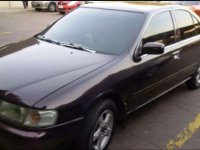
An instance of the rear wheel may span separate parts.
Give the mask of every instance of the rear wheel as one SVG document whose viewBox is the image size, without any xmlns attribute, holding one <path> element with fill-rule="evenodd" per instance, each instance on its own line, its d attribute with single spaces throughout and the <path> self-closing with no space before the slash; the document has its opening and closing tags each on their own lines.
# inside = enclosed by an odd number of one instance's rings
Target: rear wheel
<svg viewBox="0 0 200 150">
<path fill-rule="evenodd" d="M 98 150 L 105 150 L 108 146 L 111 140 L 113 133 L 115 125 L 116 115 L 116 111 L 117 111 L 115 103 L 111 100 L 105 100 L 100 103 L 96 104 L 89 113 L 87 117 L 86 118 L 84 127 L 83 132 L 78 140 L 77 146 L 77 149 Z"/>
<path fill-rule="evenodd" d="M 198 89 L 200 86 L 200 67 L 198 67 L 197 71 L 193 76 L 192 74 L 192 78 L 186 82 L 186 86 L 191 89 Z"/>
<path fill-rule="evenodd" d="M 48 10 L 51 12 L 55 12 L 56 10 L 56 4 L 54 3 L 50 3 L 48 7 Z"/>
</svg>

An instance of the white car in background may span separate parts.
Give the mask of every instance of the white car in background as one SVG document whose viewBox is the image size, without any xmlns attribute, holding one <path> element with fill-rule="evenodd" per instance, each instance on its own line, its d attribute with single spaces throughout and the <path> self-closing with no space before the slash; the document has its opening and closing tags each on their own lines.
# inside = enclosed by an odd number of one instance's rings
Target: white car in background
<svg viewBox="0 0 200 150">
<path fill-rule="evenodd" d="M 46 9 L 51 12 L 53 12 L 57 11 L 57 1 L 32 1 L 31 4 L 33 9 L 34 7 L 36 11 L 37 9 L 37 11 L 40 10 L 46 10 Z"/>
</svg>

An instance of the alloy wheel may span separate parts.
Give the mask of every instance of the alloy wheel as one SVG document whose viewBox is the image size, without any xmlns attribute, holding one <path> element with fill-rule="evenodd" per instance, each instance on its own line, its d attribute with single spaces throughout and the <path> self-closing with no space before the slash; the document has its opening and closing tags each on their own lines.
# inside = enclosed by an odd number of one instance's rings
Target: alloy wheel
<svg viewBox="0 0 200 150">
<path fill-rule="evenodd" d="M 96 150 L 103 150 L 106 146 L 108 143 L 112 133 L 113 129 L 114 119 L 113 112 L 110 110 L 105 110 L 100 116 L 97 122 L 93 136 L 93 141 L 92 139 L 93 145 L 93 149 Z"/>
<path fill-rule="evenodd" d="M 53 12 L 57 9 L 56 8 L 54 4 L 50 4 L 49 8 L 51 12 Z"/>
<path fill-rule="evenodd" d="M 198 84 L 200 84 L 200 66 L 197 71 L 196 79 Z"/>
</svg>

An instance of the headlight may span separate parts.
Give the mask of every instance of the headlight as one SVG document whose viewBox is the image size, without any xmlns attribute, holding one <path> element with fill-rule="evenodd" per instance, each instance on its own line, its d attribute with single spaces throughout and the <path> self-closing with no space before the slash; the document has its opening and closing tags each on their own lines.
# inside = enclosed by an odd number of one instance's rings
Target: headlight
<svg viewBox="0 0 200 150">
<path fill-rule="evenodd" d="M 15 121 L 25 126 L 34 127 L 41 127 L 50 126 L 55 124 L 57 119 L 57 111 L 53 110 L 34 110 L 21 107 L 17 105 L 13 104 L 3 101 L 0 100 L 0 116 L 4 118 L 6 118 L 10 120 Z"/>
<path fill-rule="evenodd" d="M 17 106 L 13 104 L 8 103 L 4 101 L 0 101 L 0 116 L 7 118 L 11 120 L 16 121 L 21 123 L 23 122 L 25 118 L 27 113 L 25 109 Z"/>
<path fill-rule="evenodd" d="M 39 110 L 29 110 L 27 114 L 27 116 L 24 122 L 25 127 L 26 126 L 35 127 L 43 127 L 53 125 L 56 123 L 57 117 L 57 112 L 52 110 L 41 111 Z"/>
</svg>

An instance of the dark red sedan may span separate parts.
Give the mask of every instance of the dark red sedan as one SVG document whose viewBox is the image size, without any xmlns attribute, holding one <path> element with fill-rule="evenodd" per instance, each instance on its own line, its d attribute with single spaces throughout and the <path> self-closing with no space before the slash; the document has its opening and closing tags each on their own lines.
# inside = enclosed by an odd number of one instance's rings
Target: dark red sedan
<svg viewBox="0 0 200 150">
<path fill-rule="evenodd" d="M 57 11 L 61 13 L 67 13 L 76 8 L 80 6 L 83 2 L 81 1 L 66 1 L 60 0 L 58 3 Z"/>
<path fill-rule="evenodd" d="M 200 18 L 192 11 L 186 7 L 178 6 L 160 6 L 134 5 L 123 3 L 105 3 L 103 4 L 91 4 L 83 5 L 61 18 L 33 37 L 19 42 L 6 45 L 0 48 L 0 149 L 29 150 L 69 149 L 74 150 L 107 150 L 112 138 L 117 121 L 122 119 L 132 112 L 138 109 L 180 85 L 184 83 L 191 89 L 200 89 Z M 170 143 L 169 148 L 175 146 Z"/>
</svg>

